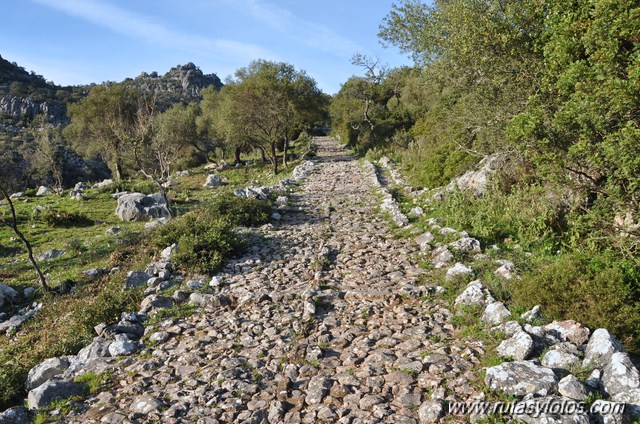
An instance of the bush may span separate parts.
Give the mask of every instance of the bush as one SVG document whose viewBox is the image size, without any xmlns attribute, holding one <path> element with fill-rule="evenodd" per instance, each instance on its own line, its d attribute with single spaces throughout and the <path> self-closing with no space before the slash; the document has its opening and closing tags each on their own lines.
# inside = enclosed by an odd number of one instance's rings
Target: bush
<svg viewBox="0 0 640 424">
<path fill-rule="evenodd" d="M 537 186 L 513 188 L 511 193 L 502 193 L 494 190 L 480 197 L 475 197 L 471 194 L 457 192 L 448 196 L 441 202 L 435 203 L 433 215 L 439 218 L 448 226 L 467 230 L 486 244 L 501 243 L 507 238 L 519 243 L 526 249 L 536 248 L 548 253 L 556 252 L 560 244 L 557 234 L 563 229 L 563 209 L 558 196 L 554 196 L 550 189 Z"/>
<path fill-rule="evenodd" d="M 80 212 L 75 212 L 61 211 L 54 207 L 47 206 L 39 209 L 34 209 L 32 217 L 35 221 L 39 222 L 49 227 L 63 227 L 84 226 L 91 225 L 91 220 Z"/>
<path fill-rule="evenodd" d="M 583 323 L 593 329 L 605 327 L 623 341 L 628 348 L 637 350 L 637 343 L 640 338 L 640 302 L 638 298 L 640 291 L 640 269 L 633 263 L 620 260 L 609 254 L 603 253 L 590 255 L 582 253 L 573 252 L 536 261 L 531 272 L 523 274 L 521 280 L 513 280 L 510 284 L 513 300 L 516 304 L 530 307 L 537 304 L 541 305 L 546 316 L 555 319 L 573 319 Z"/>
<path fill-rule="evenodd" d="M 226 193 L 216 198 L 213 202 L 202 207 L 201 213 L 207 213 L 217 217 L 223 217 L 229 221 L 233 225 L 250 227 L 264 224 L 268 222 L 271 214 L 271 203 L 255 199 L 246 199 L 240 198 L 230 193 Z"/>
<path fill-rule="evenodd" d="M 188 213 L 159 228 L 152 241 L 157 249 L 162 249 L 174 243 L 178 243 L 178 248 L 173 260 L 178 266 L 191 272 L 206 273 L 215 273 L 229 257 L 240 250 L 242 242 L 233 231 L 233 226 L 231 222 L 214 214 L 205 213 L 201 211 Z"/>
<path fill-rule="evenodd" d="M 429 188 L 434 188 L 448 184 L 451 179 L 462 174 L 469 169 L 477 160 L 465 152 L 460 150 L 453 142 L 448 142 L 434 143 L 423 139 L 419 141 L 411 143 L 408 149 L 403 151 L 403 166 L 412 184 Z"/>
</svg>

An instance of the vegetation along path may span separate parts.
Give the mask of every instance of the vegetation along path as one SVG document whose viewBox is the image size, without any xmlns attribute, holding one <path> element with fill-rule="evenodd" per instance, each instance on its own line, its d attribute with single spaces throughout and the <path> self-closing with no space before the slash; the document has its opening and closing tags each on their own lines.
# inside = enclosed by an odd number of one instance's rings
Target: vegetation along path
<svg viewBox="0 0 640 424">
<path fill-rule="evenodd" d="M 394 239 L 386 220 L 378 211 L 379 197 L 374 194 L 370 174 L 332 138 L 316 139 L 318 151 L 315 170 L 289 200 L 278 225 L 261 227 L 262 238 L 245 257 L 232 261 L 218 276 L 219 286 L 212 295 L 203 294 L 202 310 L 180 319 L 167 319 L 146 332 L 168 332 L 168 339 L 153 346 L 148 342 L 142 354 L 123 360 L 110 377 L 115 385 L 86 399 L 79 411 L 67 416 L 68 423 L 145 421 L 214 423 L 219 422 L 380 422 L 411 423 L 435 421 L 442 410 L 441 399 L 467 400 L 479 394 L 472 384 L 477 378 L 472 369 L 483 351 L 482 344 L 453 341 L 450 311 L 429 298 L 430 288 L 419 283 L 418 248 L 408 239 Z"/>
</svg>

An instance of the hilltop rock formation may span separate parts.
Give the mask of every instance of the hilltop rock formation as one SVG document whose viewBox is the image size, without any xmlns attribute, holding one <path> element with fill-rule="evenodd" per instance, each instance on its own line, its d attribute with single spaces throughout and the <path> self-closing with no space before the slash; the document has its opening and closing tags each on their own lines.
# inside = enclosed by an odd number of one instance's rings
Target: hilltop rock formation
<svg viewBox="0 0 640 424">
<path fill-rule="evenodd" d="M 170 69 L 168 72 L 161 76 L 156 72 L 142 72 L 139 76 L 134 79 L 128 79 L 124 81 L 125 84 L 132 85 L 144 91 L 152 91 L 160 95 L 160 100 L 164 107 L 179 101 L 185 101 L 200 99 L 202 89 L 213 85 L 216 89 L 222 88 L 222 83 L 219 77 L 215 74 L 205 74 L 194 64 L 190 62 L 185 65 L 179 65 Z"/>
</svg>

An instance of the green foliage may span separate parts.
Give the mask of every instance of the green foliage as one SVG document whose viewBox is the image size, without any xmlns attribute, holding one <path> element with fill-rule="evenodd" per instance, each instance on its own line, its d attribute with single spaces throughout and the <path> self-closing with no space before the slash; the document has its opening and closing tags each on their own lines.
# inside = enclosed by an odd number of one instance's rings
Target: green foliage
<svg viewBox="0 0 640 424">
<path fill-rule="evenodd" d="M 223 216 L 233 225 L 250 227 L 262 225 L 268 222 L 271 214 L 271 203 L 256 199 L 241 198 L 236 196 L 231 193 L 225 193 L 210 203 L 202 207 L 209 215 L 218 217 Z"/>
<path fill-rule="evenodd" d="M 229 80 L 219 95 L 209 95 L 205 104 L 209 110 L 205 110 L 205 115 L 211 115 L 210 122 L 218 127 L 215 131 L 218 137 L 227 140 L 236 148 L 237 155 L 248 146 L 261 150 L 273 165 L 274 174 L 278 173 L 278 149 L 284 153 L 283 161 L 285 165 L 290 141 L 303 130 L 311 128 L 325 119 L 326 96 L 317 88 L 316 82 L 303 71 L 299 71 L 289 64 L 259 60 L 251 63 L 248 67 L 237 70 L 233 79 Z"/>
<path fill-rule="evenodd" d="M 414 185 L 430 188 L 434 188 L 446 185 L 455 177 L 463 173 L 475 162 L 474 158 L 465 152 L 458 149 L 454 143 L 445 141 L 438 143 L 431 142 L 424 138 L 422 138 L 411 144 L 407 150 L 402 153 L 402 161 L 403 167 L 410 177 L 410 182 Z"/>
<path fill-rule="evenodd" d="M 89 394 L 95 394 L 105 390 L 108 385 L 112 383 L 113 376 L 110 372 L 106 372 L 98 373 L 94 371 L 90 371 L 81 375 L 80 375 L 74 379 L 75 382 L 84 383 L 87 387 Z"/>
<path fill-rule="evenodd" d="M 537 259 L 533 266 L 524 268 L 522 281 L 499 282 L 489 274 L 486 280 L 499 297 L 512 301 L 519 309 L 539 302 L 553 318 L 573 318 L 592 326 L 608 326 L 632 348 L 639 341 L 637 303 L 640 240 L 637 228 L 640 193 L 640 160 L 636 150 L 640 136 L 640 38 L 640 5 L 627 1 L 596 0 L 591 2 L 516 0 L 436 0 L 431 4 L 416 0 L 402 0 L 394 4 L 378 34 L 385 41 L 412 55 L 422 69 L 412 77 L 399 81 L 399 106 L 413 118 L 408 147 L 394 143 L 411 183 L 431 188 L 443 185 L 488 153 L 504 152 L 509 162 L 496 176 L 490 192 L 478 198 L 457 193 L 428 205 L 445 225 L 467 230 L 486 244 L 496 243 L 510 250 L 518 245 L 533 252 Z M 355 108 L 359 97 L 350 95 L 349 102 L 337 98 L 336 107 Z M 358 140 L 362 133 L 350 132 L 350 141 Z M 340 119 L 350 115 L 342 111 Z"/>
<path fill-rule="evenodd" d="M 85 215 L 78 211 L 71 211 L 61 210 L 53 206 L 45 206 L 45 207 L 34 209 L 32 217 L 33 221 L 41 223 L 49 227 L 72 227 L 87 226 L 92 224 L 89 218 Z"/>
<path fill-rule="evenodd" d="M 159 228 L 153 238 L 153 243 L 157 249 L 161 249 L 174 243 L 178 243 L 178 249 L 173 259 L 177 266 L 194 272 L 205 273 L 215 273 L 231 255 L 239 251 L 242 245 L 241 241 L 233 231 L 233 226 L 228 220 L 210 214 L 202 210 L 198 212 L 190 212 L 172 221 L 168 224 Z"/>
<path fill-rule="evenodd" d="M 130 135 L 136 125 L 140 94 L 137 89 L 119 84 L 98 85 L 91 89 L 88 96 L 77 103 L 69 105 L 68 112 L 71 122 L 64 130 L 65 137 L 70 140 L 78 150 L 88 156 L 100 154 L 106 158 L 117 181 L 123 179 L 123 156 L 128 144 Z"/>
<path fill-rule="evenodd" d="M 525 111 L 514 121 L 511 130 L 513 137 L 525 146 L 533 159 L 569 187 L 588 192 L 586 208 L 603 200 L 616 202 L 621 209 L 636 210 L 640 186 L 637 146 L 640 138 L 640 73 L 638 67 L 640 52 L 637 35 L 640 30 L 640 6 L 634 2 L 601 0 L 584 3 L 558 0 L 546 3 L 547 11 L 542 39 L 544 43 L 540 89 L 530 100 Z"/>
<path fill-rule="evenodd" d="M 537 260 L 532 266 L 532 271 L 524 274 L 522 279 L 510 285 L 513 301 L 518 304 L 531 305 L 540 304 L 548 317 L 555 319 L 570 317 L 593 328 L 607 328 L 622 339 L 634 351 L 640 336 L 640 303 L 637 298 L 640 293 L 640 267 L 630 261 L 623 261 L 608 252 L 596 253 L 586 253 L 573 252 Z"/>
<path fill-rule="evenodd" d="M 433 203 L 434 210 L 433 215 L 437 217 L 448 226 L 456 228 L 463 228 L 482 240 L 485 245 L 497 243 L 504 243 L 505 239 L 520 243 L 525 249 L 534 248 L 552 253 L 558 248 L 558 241 L 554 236 L 563 230 L 563 218 L 560 200 L 545 188 L 534 185 L 529 186 L 517 187 L 510 193 L 503 193 L 496 190 L 484 196 L 477 198 L 470 194 L 458 192 L 445 197 L 444 201 Z"/>
</svg>

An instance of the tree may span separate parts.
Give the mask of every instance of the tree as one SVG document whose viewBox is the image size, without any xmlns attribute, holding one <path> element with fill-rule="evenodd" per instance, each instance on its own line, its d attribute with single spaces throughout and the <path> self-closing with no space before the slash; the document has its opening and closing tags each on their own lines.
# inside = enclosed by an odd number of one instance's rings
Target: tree
<svg viewBox="0 0 640 424">
<path fill-rule="evenodd" d="M 513 118 L 524 110 L 530 96 L 537 90 L 541 68 L 542 48 L 541 34 L 544 26 L 545 3 L 538 0 L 435 0 L 432 5 L 416 0 L 403 0 L 394 5 L 381 27 L 379 35 L 385 42 L 399 47 L 403 52 L 410 53 L 423 69 L 423 77 L 432 96 L 436 99 L 433 110 L 451 135 L 449 136 L 458 148 L 479 157 L 498 151 L 516 151 L 513 141 L 506 134 L 507 127 Z"/>
<path fill-rule="evenodd" d="M 317 87 L 316 82 L 303 71 L 296 71 L 292 65 L 260 60 L 251 63 L 248 67 L 237 70 L 234 78 L 229 80 L 223 89 L 223 103 L 219 109 L 226 122 L 226 135 L 236 137 L 244 143 L 248 143 L 261 150 L 272 163 L 274 173 L 278 174 L 278 159 L 277 151 L 280 144 L 283 154 L 283 163 L 286 167 L 289 144 L 294 133 L 302 127 L 309 127 L 322 118 L 325 98 Z"/>
<path fill-rule="evenodd" d="M 590 2 L 574 2 L 563 0 L 546 1 L 545 27 L 542 37 L 544 41 L 544 55 L 539 91 L 531 98 L 525 111 L 515 119 L 512 131 L 536 162 L 553 171 L 564 183 L 587 192 L 585 208 L 589 208 L 597 202 L 602 206 L 609 203 L 616 209 L 635 214 L 640 208 L 640 156 L 637 151 L 640 143 L 640 6 L 637 2 L 625 1 L 595 0 Z"/>
<path fill-rule="evenodd" d="M 193 141 L 197 136 L 196 119 L 198 110 L 197 105 L 186 105 L 179 103 L 162 113 L 156 113 L 156 107 L 155 98 L 141 96 L 136 119 L 136 124 L 130 134 L 121 137 L 128 140 L 135 165 L 138 171 L 151 180 L 158 187 L 168 207 L 169 203 L 165 186 L 170 177 L 173 164 L 189 146 L 193 146 Z M 171 215 L 173 212 L 168 208 Z"/>
<path fill-rule="evenodd" d="M 16 177 L 18 174 L 14 168 L 13 163 L 2 158 L 0 160 L 0 195 L 6 201 L 9 208 L 9 215 L 8 219 L 3 213 L 0 217 L 0 224 L 4 225 L 12 230 L 24 245 L 27 250 L 28 258 L 37 274 L 44 291 L 51 291 L 48 285 L 45 277 L 35 259 L 31 244 L 23 233 L 19 229 L 17 214 L 12 200 L 9 191 L 17 185 Z"/>
<path fill-rule="evenodd" d="M 208 87 L 202 91 L 203 98 L 200 104 L 201 114 L 197 117 L 196 122 L 198 133 L 201 139 L 208 139 L 212 145 L 220 148 L 222 152 L 222 158 L 224 161 L 226 149 L 234 150 L 235 164 L 241 163 L 240 153 L 247 150 L 252 146 L 245 139 L 235 132 L 233 128 L 234 118 L 229 109 L 232 89 L 225 86 L 220 90 L 217 90 L 213 87 Z"/>
<path fill-rule="evenodd" d="M 31 163 L 31 168 L 38 178 L 42 181 L 53 181 L 55 188 L 59 191 L 63 189 L 64 170 L 65 166 L 64 147 L 64 143 L 59 131 L 46 124 L 43 119 L 37 119 L 43 115 L 39 115 L 32 123 L 31 132 L 33 134 L 36 144 Z"/>
<path fill-rule="evenodd" d="M 76 148 L 88 155 L 100 153 L 109 165 L 117 182 L 121 181 L 124 175 L 123 158 L 127 147 L 127 139 L 136 125 L 139 103 L 139 94 L 137 89 L 119 84 L 94 86 L 87 97 L 74 104 L 69 105 L 68 112 L 71 121 L 64 131 L 64 135 L 73 142 Z"/>
<path fill-rule="evenodd" d="M 365 149 L 388 144 L 396 130 L 401 129 L 406 130 L 414 123 L 414 119 L 401 101 L 402 87 L 411 76 L 413 71 L 408 67 L 391 70 L 379 65 L 378 61 L 357 54 L 351 62 L 364 68 L 365 75 L 351 77 L 342 87 L 331 103 L 330 111 L 332 119 L 333 129 L 352 146 Z"/>
</svg>

